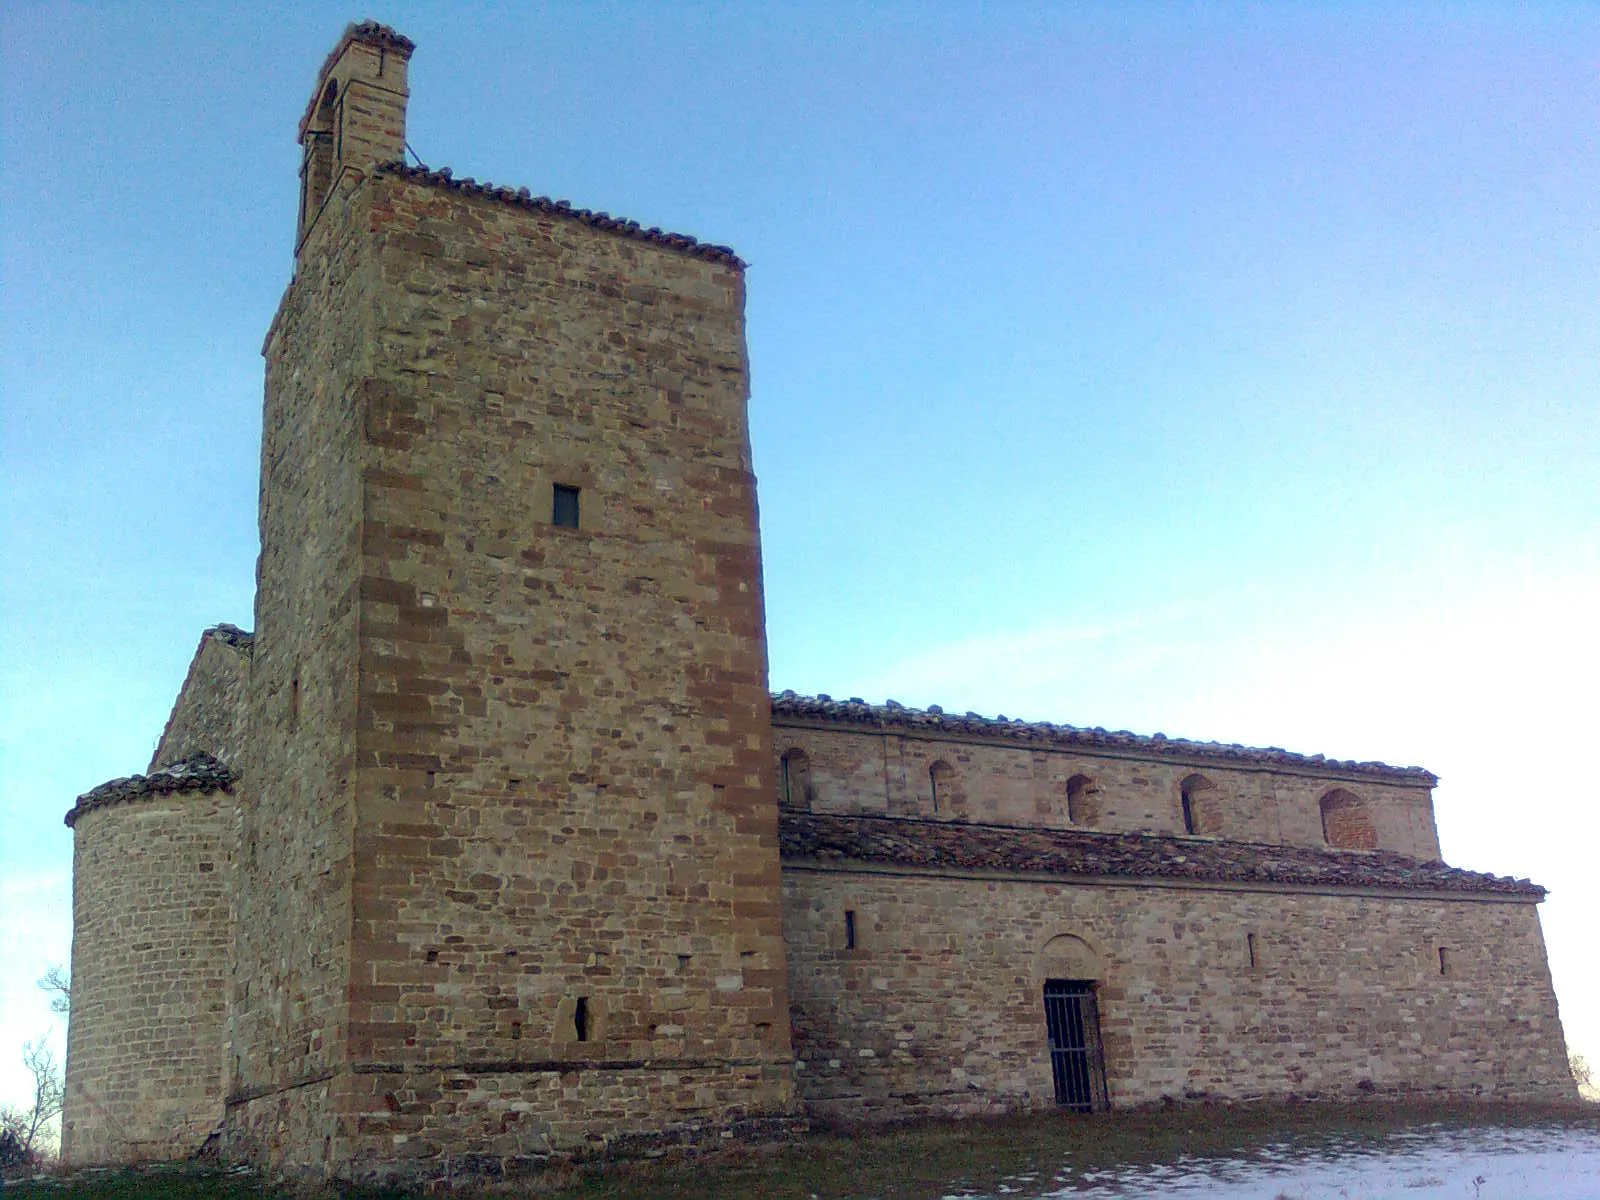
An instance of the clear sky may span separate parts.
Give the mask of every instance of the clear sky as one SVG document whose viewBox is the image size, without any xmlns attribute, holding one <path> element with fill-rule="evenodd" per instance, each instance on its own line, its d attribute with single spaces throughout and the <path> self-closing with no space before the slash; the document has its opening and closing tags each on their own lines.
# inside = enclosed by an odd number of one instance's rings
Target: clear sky
<svg viewBox="0 0 1600 1200">
<path fill-rule="evenodd" d="M 1569 1043 L 1600 1061 L 1600 834 L 1593 761 L 1600 710 L 1600 16 L 1593 7 L 1352 5 L 467 5 L 42 5 L 13 1 L 0 15 L 0 1100 L 17 1091 L 17 1045 L 53 1025 L 36 977 L 69 957 L 71 837 L 60 818 L 78 792 L 145 767 L 203 627 L 223 620 L 251 628 L 262 337 L 288 276 L 299 164 L 294 132 L 318 67 L 348 19 L 377 17 L 416 39 L 408 140 L 425 162 L 731 245 L 749 261 L 749 331 L 773 687 L 1429 766 L 1447 860 L 1545 883 L 1544 926 Z"/>
</svg>

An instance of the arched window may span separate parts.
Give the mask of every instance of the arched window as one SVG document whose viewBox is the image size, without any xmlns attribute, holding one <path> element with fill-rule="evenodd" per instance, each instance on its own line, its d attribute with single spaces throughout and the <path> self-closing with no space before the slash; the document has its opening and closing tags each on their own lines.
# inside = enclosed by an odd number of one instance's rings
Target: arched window
<svg viewBox="0 0 1600 1200">
<path fill-rule="evenodd" d="M 336 156 L 335 133 L 337 118 L 338 84 L 331 78 L 327 83 L 311 123 L 305 133 L 299 227 L 302 235 L 324 200 L 332 183 L 334 161 Z"/>
<path fill-rule="evenodd" d="M 780 762 L 780 801 L 785 805 L 808 809 L 812 806 L 813 794 L 808 756 L 802 748 L 794 747 L 783 753 Z"/>
<path fill-rule="evenodd" d="M 1203 775 L 1191 774 L 1180 782 L 1180 800 L 1184 832 L 1191 835 L 1202 835 L 1214 833 L 1220 825 L 1216 808 L 1214 797 L 1208 794 L 1215 791 L 1215 785 Z"/>
<path fill-rule="evenodd" d="M 932 811 L 936 813 L 941 812 L 941 806 L 948 808 L 954 799 L 955 772 L 951 766 L 942 760 L 938 760 L 931 765 L 929 771 L 932 802 Z"/>
<path fill-rule="evenodd" d="M 1378 842 L 1369 807 L 1363 798 L 1343 788 L 1335 788 L 1325 793 L 1318 801 L 1324 840 L 1329 846 L 1345 849 L 1377 849 Z"/>
<path fill-rule="evenodd" d="M 1072 824 L 1089 826 L 1095 824 L 1098 819 L 1097 806 L 1092 798 L 1098 790 L 1089 776 L 1080 773 L 1072 776 L 1067 782 L 1066 788 L 1067 810 L 1068 819 Z"/>
</svg>

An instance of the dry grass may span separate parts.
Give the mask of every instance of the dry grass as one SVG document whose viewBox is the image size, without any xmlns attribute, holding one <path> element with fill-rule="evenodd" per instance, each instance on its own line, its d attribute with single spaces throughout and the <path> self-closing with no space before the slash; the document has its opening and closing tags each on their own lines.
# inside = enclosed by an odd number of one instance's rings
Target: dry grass
<svg viewBox="0 0 1600 1200">
<path fill-rule="evenodd" d="M 1041 1114 L 978 1122 L 924 1124 L 887 1130 L 815 1133 L 778 1145 L 728 1148 L 678 1159 L 644 1163 L 597 1163 L 557 1169 L 535 1178 L 466 1190 L 466 1195 L 536 1196 L 549 1200 L 668 1200 L 679 1197 L 716 1197 L 723 1200 L 932 1200 L 955 1193 L 994 1194 L 1005 1181 L 1022 1197 L 1062 1186 L 1082 1170 L 1169 1161 L 1184 1155 L 1236 1154 L 1289 1139 L 1308 1145 L 1327 1138 L 1376 1137 L 1419 1125 L 1478 1126 L 1570 1125 L 1600 1131 L 1600 1106 L 1564 1107 L 1368 1103 L 1359 1105 L 1198 1105 L 1085 1117 Z M 5 1200 L 260 1200 L 264 1197 L 315 1197 L 319 1200 L 396 1200 L 421 1193 L 364 1189 L 295 1189 L 267 1184 L 252 1176 L 169 1168 L 160 1171 L 81 1174 L 65 1180 L 7 1187 Z"/>
</svg>

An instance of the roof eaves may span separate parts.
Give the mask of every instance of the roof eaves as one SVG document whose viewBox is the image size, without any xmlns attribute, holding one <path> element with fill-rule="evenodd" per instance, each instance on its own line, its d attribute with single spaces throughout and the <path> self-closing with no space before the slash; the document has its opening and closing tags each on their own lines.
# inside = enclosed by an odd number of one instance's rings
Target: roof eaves
<svg viewBox="0 0 1600 1200">
<path fill-rule="evenodd" d="M 375 165 L 376 174 L 394 176 L 416 183 L 484 198 L 573 221 L 623 237 L 673 250 L 691 257 L 722 263 L 742 271 L 746 265 L 730 247 L 701 242 L 692 236 L 670 233 L 654 227 L 646 228 L 637 222 L 574 206 L 568 202 L 534 195 L 526 188 L 515 189 L 479 182 L 469 177 L 456 179 L 449 168 L 432 169 L 395 162 Z"/>
<path fill-rule="evenodd" d="M 850 861 L 889 864 L 917 869 L 998 870 L 1077 878 L 1154 878 L 1202 883 L 1246 884 L 1503 895 L 1542 900 L 1546 890 L 1530 881 L 1474 872 L 1387 852 L 1345 852 L 1302 847 L 1187 839 L 1166 836 L 988 825 L 889 816 L 822 814 L 786 809 L 780 813 L 780 846 L 784 860 Z"/>
<path fill-rule="evenodd" d="M 103 807 L 153 796 L 176 793 L 216 791 L 231 792 L 237 776 L 228 766 L 209 754 L 201 753 L 145 775 L 135 775 L 109 781 L 79 796 L 74 805 L 65 815 L 64 822 L 70 829 L 84 813 Z"/>
<path fill-rule="evenodd" d="M 957 717 L 934 705 L 925 710 L 907 707 L 892 700 L 878 706 L 856 698 L 840 702 L 824 694 L 811 698 L 786 691 L 772 694 L 773 717 L 904 730 L 934 736 L 968 736 L 1104 750 L 1129 750 L 1144 754 L 1266 766 L 1275 766 L 1391 778 L 1432 787 L 1438 780 L 1432 772 L 1417 766 L 1397 767 L 1383 763 L 1330 759 L 1320 754 L 1304 755 L 1273 747 L 1263 748 L 1132 733 L 999 717 L 990 718 L 971 712 Z"/>
</svg>

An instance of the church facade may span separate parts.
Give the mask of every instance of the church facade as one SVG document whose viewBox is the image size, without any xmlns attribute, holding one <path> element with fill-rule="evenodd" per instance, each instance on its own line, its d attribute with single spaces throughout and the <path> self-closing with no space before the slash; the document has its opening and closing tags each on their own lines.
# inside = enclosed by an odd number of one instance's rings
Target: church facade
<svg viewBox="0 0 1600 1200">
<path fill-rule="evenodd" d="M 184 1157 L 219 1139 L 223 1154 L 302 1176 L 400 1180 L 502 1172 L 560 1157 L 783 1129 L 798 1121 L 875 1121 L 1062 1105 L 1085 1111 L 1166 1100 L 1405 1096 L 1572 1099 L 1533 885 L 1442 864 L 1425 770 L 768 691 L 757 499 L 748 438 L 743 265 L 732 250 L 404 162 L 409 40 L 371 22 L 349 27 L 323 66 L 299 131 L 304 153 L 294 275 L 267 336 L 255 630 L 207 630 L 148 771 L 84 794 L 66 818 L 75 835 L 73 988 L 62 1152 L 70 1165 Z"/>
</svg>

